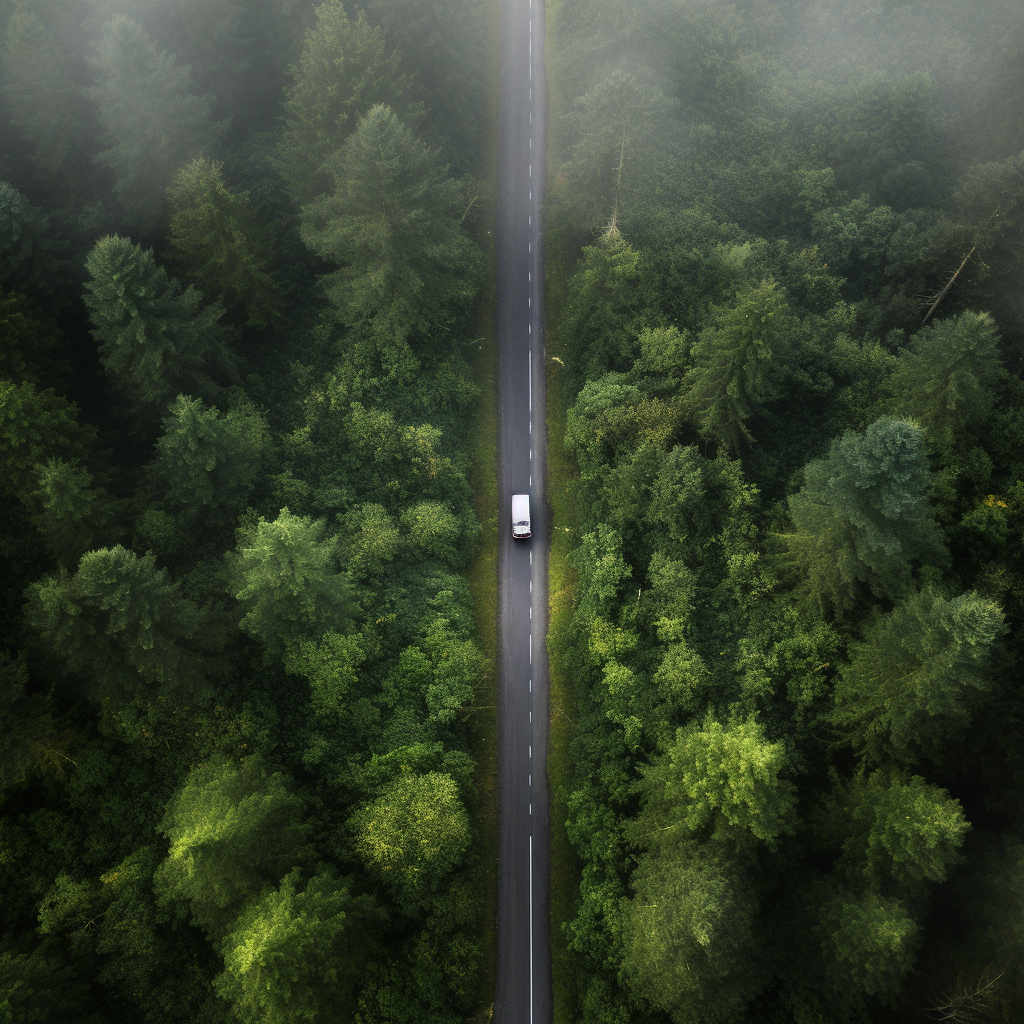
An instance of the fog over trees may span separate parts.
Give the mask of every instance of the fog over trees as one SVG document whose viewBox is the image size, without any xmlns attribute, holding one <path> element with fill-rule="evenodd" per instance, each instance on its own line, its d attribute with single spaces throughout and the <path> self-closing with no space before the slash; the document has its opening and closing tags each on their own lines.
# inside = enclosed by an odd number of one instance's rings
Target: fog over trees
<svg viewBox="0 0 1024 1024">
<path fill-rule="evenodd" d="M 478 642 L 466 571 L 481 529 L 469 480 L 480 316 L 490 253 L 489 141 L 498 5 L 460 0 L 0 0 L 0 616 L 0 1019 L 13 1021 L 430 1024 L 487 1019 L 489 934 L 475 730 L 488 663 Z M 869 1024 L 881 1020 L 1018 1021 L 1024 1014 L 1024 650 L 1024 381 L 1024 9 L 1017 0 L 561 0 L 547 11 L 551 167 L 545 204 L 550 407 L 569 482 L 554 498 L 565 572 L 548 648 L 569 689 L 571 775 L 554 792 L 553 825 L 573 848 L 555 904 L 558 1024 Z"/>
<path fill-rule="evenodd" d="M 551 382 L 565 411 L 565 451 L 572 476 L 560 497 L 574 601 L 549 638 L 554 670 L 571 684 L 571 767 L 560 798 L 577 861 L 555 911 L 567 944 L 560 1020 L 618 1024 L 1018 1020 L 1024 1010 L 1020 933 L 1024 792 L 1020 786 L 1024 491 L 1024 286 L 1024 8 L 1004 0 L 871 3 L 562 0 L 548 18 L 553 150 L 547 207 Z"/>
<path fill-rule="evenodd" d="M 476 641 L 466 569 L 479 529 L 469 484 L 470 422 L 479 392 L 471 367 L 489 202 L 479 199 L 490 12 L 461 0 L 390 2 L 363 10 L 335 1 L 144 0 L 127 6 L 102 0 L 0 1 L 0 421 L 3 495 L 0 807 L 0 1019 L 15 1021 L 135 1022 L 462 1021 L 489 1003 L 474 705 L 490 668 Z M 437 69 L 431 41 L 443 32 L 451 59 Z"/>
</svg>

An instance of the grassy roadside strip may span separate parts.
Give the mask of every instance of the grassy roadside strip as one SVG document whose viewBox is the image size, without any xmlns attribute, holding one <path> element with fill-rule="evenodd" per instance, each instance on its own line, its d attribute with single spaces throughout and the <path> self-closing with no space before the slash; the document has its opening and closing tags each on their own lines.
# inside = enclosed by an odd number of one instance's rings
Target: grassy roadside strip
<svg viewBox="0 0 1024 1024">
<path fill-rule="evenodd" d="M 491 198 L 487 204 L 489 230 L 484 247 L 487 268 L 479 312 L 477 346 L 471 356 L 481 394 L 470 430 L 473 439 L 472 462 L 469 479 L 481 531 L 474 558 L 466 572 L 472 595 L 477 640 L 487 661 L 488 673 L 478 688 L 472 730 L 476 775 L 477 811 L 481 843 L 478 881 L 484 893 L 479 926 L 481 961 L 477 984 L 475 1021 L 490 1021 L 492 1014 L 497 972 L 497 900 L 498 818 L 497 795 L 498 747 L 497 725 L 498 677 L 497 575 L 498 517 L 497 450 L 498 414 L 496 376 L 494 211 L 496 187 L 501 30 L 500 4 L 493 3 L 489 28 L 490 84 L 488 99 L 488 127 L 484 165 L 491 173 L 480 183 L 483 194 Z"/>
<path fill-rule="evenodd" d="M 552 514 L 552 542 L 549 561 L 549 689 L 550 713 L 547 769 L 550 792 L 550 839 L 551 877 L 550 931 L 552 952 L 553 1024 L 568 1024 L 578 1016 L 572 959 L 562 925 L 571 918 L 579 888 L 581 864 L 566 835 L 567 798 L 573 779 L 570 750 L 575 716 L 575 700 L 570 667 L 552 640 L 567 629 L 572 616 L 575 575 L 567 561 L 575 534 L 576 515 L 568 485 L 576 471 L 564 450 L 565 421 L 570 398 L 562 389 L 562 351 L 554 324 L 559 323 L 565 298 L 563 268 L 548 258 L 545 268 L 545 331 L 547 398 L 547 471 L 548 497 Z M 549 114 L 546 129 L 548 182 L 554 181 L 559 163 L 555 117 L 562 108 L 552 56 L 553 27 L 560 13 L 557 0 L 546 2 L 545 56 Z"/>
</svg>

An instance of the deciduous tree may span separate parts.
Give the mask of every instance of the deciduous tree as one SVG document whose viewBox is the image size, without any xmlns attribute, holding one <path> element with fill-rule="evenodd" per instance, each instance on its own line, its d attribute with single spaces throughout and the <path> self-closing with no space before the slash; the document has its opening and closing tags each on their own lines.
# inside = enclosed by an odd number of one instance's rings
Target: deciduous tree
<svg viewBox="0 0 1024 1024">
<path fill-rule="evenodd" d="M 193 920 L 214 937 L 221 938 L 246 903 L 280 881 L 290 869 L 306 860 L 305 827 L 302 822 L 303 803 L 291 790 L 289 780 L 279 772 L 272 772 L 257 754 L 240 759 L 215 758 L 193 769 L 184 785 L 169 802 L 160 829 L 170 842 L 169 854 L 157 870 L 154 883 L 161 902 L 187 903 Z"/>
<path fill-rule="evenodd" d="M 375 931 L 383 923 L 369 896 L 353 896 L 350 883 L 325 870 L 317 873 L 302 888 L 300 871 L 295 870 L 283 878 L 279 887 L 261 896 L 235 920 L 223 942 L 224 970 L 214 981 L 215 990 L 231 1004 L 235 1017 L 246 1024 L 325 1024 L 355 1012 L 357 991 L 365 978 L 363 967 L 377 946 Z"/>
</svg>

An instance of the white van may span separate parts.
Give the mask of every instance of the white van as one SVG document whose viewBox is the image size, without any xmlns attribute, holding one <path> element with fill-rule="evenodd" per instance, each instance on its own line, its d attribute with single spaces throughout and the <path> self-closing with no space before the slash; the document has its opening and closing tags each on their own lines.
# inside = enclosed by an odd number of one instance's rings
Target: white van
<svg viewBox="0 0 1024 1024">
<path fill-rule="evenodd" d="M 528 494 L 513 494 L 512 499 L 512 534 L 514 539 L 525 539 L 531 537 L 530 499 Z"/>
</svg>

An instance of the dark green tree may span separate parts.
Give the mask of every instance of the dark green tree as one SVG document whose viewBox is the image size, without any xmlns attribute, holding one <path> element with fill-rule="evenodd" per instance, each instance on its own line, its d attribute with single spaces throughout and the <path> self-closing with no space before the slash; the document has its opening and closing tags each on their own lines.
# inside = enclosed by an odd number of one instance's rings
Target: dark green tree
<svg viewBox="0 0 1024 1024">
<path fill-rule="evenodd" d="M 922 883 L 945 881 L 950 868 L 962 859 L 958 852 L 970 827 L 959 802 L 940 787 L 929 784 L 920 776 L 905 778 L 883 771 L 876 771 L 866 776 L 858 776 L 831 806 L 829 827 L 837 836 L 842 834 L 842 853 L 836 865 L 853 886 L 866 882 L 880 891 L 894 891 L 918 897 Z"/>
<path fill-rule="evenodd" d="M 31 508 L 33 493 L 38 485 L 38 468 L 54 458 L 63 459 L 75 464 L 86 459 L 97 435 L 94 427 L 79 425 L 77 406 L 55 394 L 53 390 L 40 390 L 28 382 L 18 385 L 0 379 L 0 490 Z"/>
<path fill-rule="evenodd" d="M 206 408 L 200 399 L 179 395 L 169 408 L 169 414 L 163 421 L 163 434 L 156 442 L 157 457 L 151 468 L 154 476 L 166 487 L 168 504 L 179 509 L 223 506 L 236 513 L 243 506 L 270 446 L 269 431 L 263 418 L 253 409 L 243 406 L 233 409 L 222 415 L 216 408 Z"/>
<path fill-rule="evenodd" d="M 93 477 L 82 464 L 52 457 L 36 467 L 37 487 L 31 496 L 32 522 L 43 538 L 48 550 L 63 567 L 70 569 L 77 565 L 82 555 L 101 541 L 105 528 L 116 512 L 117 504 L 102 487 L 93 486 Z"/>
<path fill-rule="evenodd" d="M 923 756 L 936 757 L 947 740 L 968 726 L 977 703 L 996 686 L 992 666 L 995 649 L 1006 628 L 1000 607 L 972 591 L 949 599 L 927 588 L 903 601 L 891 614 L 879 616 L 866 628 L 863 640 L 850 643 L 849 662 L 840 669 L 833 720 L 854 746 L 867 752 L 871 760 L 913 764 Z"/>
<path fill-rule="evenodd" d="M 833 443 L 828 457 L 809 463 L 804 469 L 805 485 L 788 500 L 795 533 L 785 538 L 811 597 L 818 606 L 843 614 L 852 608 L 864 587 L 878 597 L 896 598 L 909 586 L 911 563 L 915 560 L 942 561 L 945 552 L 928 504 L 931 481 L 924 448 L 924 428 L 914 422 L 882 417 L 861 433 L 849 431 Z"/>
<path fill-rule="evenodd" d="M 219 322 L 224 312 L 219 304 L 202 305 L 203 294 L 190 285 L 183 292 L 179 283 L 156 264 L 152 253 L 115 234 L 98 240 L 85 263 L 91 278 L 86 282 L 85 300 L 99 346 L 101 362 L 121 396 L 134 408 L 165 406 L 177 393 L 208 393 L 211 387 L 203 365 L 226 361 L 226 331 Z"/>
<path fill-rule="evenodd" d="M 334 189 L 334 175 L 330 163 L 362 116 L 377 102 L 399 110 L 409 85 L 400 73 L 398 55 L 385 55 L 384 31 L 371 25 L 361 11 L 351 20 L 340 0 L 328 0 L 316 8 L 316 24 L 308 30 L 299 63 L 291 68 L 293 83 L 286 91 L 284 128 L 279 149 L 279 166 L 293 199 L 301 206 Z"/>
<path fill-rule="evenodd" d="M 974 432 L 989 417 L 994 401 L 993 386 L 1000 375 L 1001 361 L 998 349 L 999 335 L 995 324 L 990 315 L 967 312 L 952 319 L 934 322 L 917 333 L 906 350 L 900 353 L 899 365 L 886 385 L 895 411 L 915 418 L 925 426 L 934 445 L 948 451 L 964 434 Z"/>
<path fill-rule="evenodd" d="M 742 1020 L 744 1006 L 763 984 L 764 976 L 757 949 L 758 893 L 741 869 L 729 859 L 677 842 L 641 857 L 632 879 L 634 895 L 623 903 L 621 924 L 623 948 L 621 974 L 627 986 L 651 1005 L 669 1013 L 672 1021 L 683 1024 Z"/>
<path fill-rule="evenodd" d="M 61 334 L 55 325 L 37 310 L 24 294 L 16 291 L 8 292 L 0 289 L 0 373 L 6 379 L 16 383 L 28 382 L 38 386 L 43 375 L 42 366 L 44 358 L 49 356 L 61 338 Z"/>
<path fill-rule="evenodd" d="M 209 98 L 190 94 L 191 71 L 176 64 L 174 56 L 158 49 L 142 26 L 128 15 L 119 15 L 107 25 L 94 61 L 98 82 L 87 93 L 98 104 L 106 148 L 95 159 L 110 166 L 118 178 L 114 189 L 134 227 L 144 233 L 152 231 L 165 209 L 166 191 L 174 169 L 209 149 L 222 127 L 212 122 Z"/>
<path fill-rule="evenodd" d="M 58 254 L 67 245 L 52 238 L 50 217 L 39 208 L 31 205 L 26 197 L 6 181 L 0 181 L 0 287 L 22 291 L 33 297 L 46 296 L 51 302 L 62 303 L 66 301 L 60 290 L 65 264 Z"/>
<path fill-rule="evenodd" d="M 811 929 L 811 939 L 824 953 L 824 979 L 827 995 L 844 1007 L 844 1016 L 853 1017 L 865 1009 L 865 998 L 891 1003 L 897 994 L 903 978 L 913 966 L 919 940 L 919 927 L 905 906 L 898 900 L 869 890 L 860 895 L 838 887 L 820 909 L 818 921 Z"/>
<path fill-rule="evenodd" d="M 360 121 L 334 162 L 335 190 L 303 207 L 302 238 L 314 252 L 342 267 L 324 279 L 327 295 L 343 321 L 366 332 L 384 375 L 407 379 L 416 369 L 417 361 L 407 344 L 412 334 L 428 337 L 449 325 L 453 317 L 463 315 L 475 294 L 481 268 L 480 252 L 462 229 L 462 220 L 473 198 L 465 184 L 448 177 L 438 152 L 419 141 L 388 106 L 375 105 Z"/>
<path fill-rule="evenodd" d="M 282 879 L 288 871 L 308 858 L 302 800 L 291 791 L 289 780 L 279 772 L 272 772 L 257 754 L 237 760 L 218 756 L 193 769 L 182 787 L 169 802 L 159 830 L 170 841 L 169 853 L 154 875 L 154 886 L 161 903 L 187 904 L 192 920 L 215 938 L 223 937 L 245 904 Z"/>
<path fill-rule="evenodd" d="M 182 596 L 165 571 L 157 568 L 153 554 L 139 556 L 119 545 L 91 551 L 82 557 L 76 573 L 46 577 L 29 588 L 26 617 L 41 641 L 67 672 L 77 673 L 88 680 L 97 699 L 154 701 L 158 696 L 193 697 L 203 689 L 208 667 L 200 653 L 202 618 L 199 608 Z"/>
<path fill-rule="evenodd" d="M 281 655 L 289 642 L 315 638 L 346 620 L 349 614 L 349 586 L 346 575 L 338 570 L 338 543 L 335 537 L 325 536 L 325 522 L 297 516 L 284 507 L 272 523 L 262 517 L 253 529 L 243 532 L 232 562 L 232 581 L 230 591 L 241 603 L 244 613 L 240 627 L 261 640 L 270 654 Z"/>
<path fill-rule="evenodd" d="M 178 170 L 167 189 L 171 207 L 169 262 L 181 268 L 185 277 L 203 288 L 206 294 L 212 294 L 230 310 L 243 309 L 248 326 L 265 327 L 280 320 L 284 305 L 284 288 L 272 267 L 275 254 L 267 232 L 261 225 L 251 205 L 248 192 L 235 193 L 227 188 L 222 175 L 222 163 L 198 157 Z"/>
<path fill-rule="evenodd" d="M 693 368 L 686 376 L 683 386 L 683 406 L 705 434 L 710 435 L 735 452 L 743 442 L 753 440 L 746 422 L 770 394 L 769 369 L 772 359 L 786 340 L 788 310 L 785 299 L 773 280 L 740 289 L 734 305 L 714 311 L 713 326 L 703 331 L 692 350 Z"/>
</svg>

